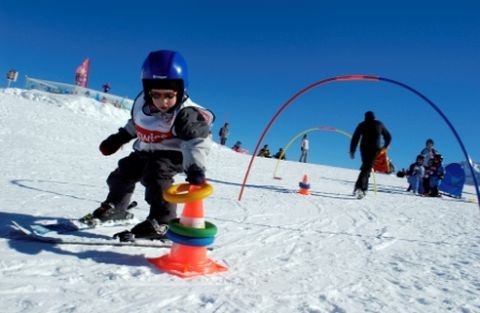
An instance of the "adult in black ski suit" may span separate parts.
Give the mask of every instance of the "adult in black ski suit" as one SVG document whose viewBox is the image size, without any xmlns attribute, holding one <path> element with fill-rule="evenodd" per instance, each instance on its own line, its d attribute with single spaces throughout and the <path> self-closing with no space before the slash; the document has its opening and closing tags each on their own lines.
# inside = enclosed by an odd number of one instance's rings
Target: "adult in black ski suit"
<svg viewBox="0 0 480 313">
<path fill-rule="evenodd" d="M 360 150 L 362 161 L 359 175 L 355 185 L 354 193 L 361 192 L 365 195 L 368 188 L 368 183 L 373 164 L 377 155 L 381 149 L 386 149 L 390 145 L 391 139 L 391 135 L 382 122 L 375 119 L 375 114 L 371 111 L 365 112 L 365 119 L 363 122 L 359 123 L 355 130 L 350 143 L 350 158 L 354 160 L 355 151 L 359 141 L 361 138 L 360 145 Z M 384 141 L 382 146 L 381 141 L 382 136 Z"/>
</svg>

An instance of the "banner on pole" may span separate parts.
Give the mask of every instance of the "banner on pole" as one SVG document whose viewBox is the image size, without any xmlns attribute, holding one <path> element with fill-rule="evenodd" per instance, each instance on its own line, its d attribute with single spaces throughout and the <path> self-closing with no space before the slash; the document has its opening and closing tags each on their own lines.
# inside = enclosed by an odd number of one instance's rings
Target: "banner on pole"
<svg viewBox="0 0 480 313">
<path fill-rule="evenodd" d="M 86 88 L 88 84 L 88 78 L 89 74 L 90 62 L 89 58 L 86 58 L 77 68 L 75 74 L 75 85 L 79 86 L 84 87 Z"/>
</svg>

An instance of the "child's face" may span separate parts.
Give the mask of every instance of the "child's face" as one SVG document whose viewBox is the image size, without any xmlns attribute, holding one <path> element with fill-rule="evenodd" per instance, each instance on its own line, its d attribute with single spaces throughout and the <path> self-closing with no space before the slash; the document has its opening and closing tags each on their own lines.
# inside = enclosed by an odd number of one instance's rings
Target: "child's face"
<svg viewBox="0 0 480 313">
<path fill-rule="evenodd" d="M 159 111 L 163 113 L 168 111 L 170 109 L 176 104 L 177 100 L 177 93 L 175 90 L 167 89 L 152 89 L 149 94 L 152 99 L 153 104 Z"/>
</svg>

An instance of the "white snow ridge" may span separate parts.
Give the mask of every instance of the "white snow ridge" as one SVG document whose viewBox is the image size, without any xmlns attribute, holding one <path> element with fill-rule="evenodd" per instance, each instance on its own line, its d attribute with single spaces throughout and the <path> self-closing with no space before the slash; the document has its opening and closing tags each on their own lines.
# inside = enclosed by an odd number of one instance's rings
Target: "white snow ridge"
<svg viewBox="0 0 480 313">
<path fill-rule="evenodd" d="M 57 245 L 21 240 L 9 226 L 11 219 L 28 224 L 63 218 L 77 218 L 95 209 L 107 194 L 106 179 L 121 157 L 128 155 L 131 145 L 109 157 L 102 156 L 98 150 L 99 143 L 125 123 L 130 113 L 85 98 L 14 89 L 0 89 L 0 144 L 1 148 L 0 193 L 1 238 L 0 243 L 0 312 L 217 312 L 323 312 L 334 313 L 371 312 L 480 312 L 480 244 L 479 211 L 472 186 L 465 186 L 464 199 L 419 197 L 406 192 L 406 181 L 395 176 L 376 175 L 376 192 L 372 183 L 366 198 L 358 200 L 352 196 L 352 188 L 359 171 L 286 161 L 281 164 L 278 173 L 282 180 L 272 179 L 276 160 L 256 158 L 241 202 L 237 198 L 250 156 L 239 154 L 214 144 L 209 157 L 208 179 L 215 189 L 213 196 L 204 200 L 206 219 L 219 227 L 213 251 L 207 251 L 210 258 L 228 267 L 228 272 L 188 279 L 164 273 L 147 262 L 146 257 L 160 256 L 169 252 L 168 248 Z M 143 199 L 143 187 L 139 184 L 133 198 L 140 204 L 133 212 L 142 221 L 148 213 L 148 206 Z M 110 236 L 120 229 L 104 227 L 91 232 L 79 232 L 77 236 Z M 298 185 L 304 174 L 308 175 L 312 194 L 308 196 L 297 195 Z M 184 175 L 177 175 L 176 183 L 184 182 Z"/>
</svg>

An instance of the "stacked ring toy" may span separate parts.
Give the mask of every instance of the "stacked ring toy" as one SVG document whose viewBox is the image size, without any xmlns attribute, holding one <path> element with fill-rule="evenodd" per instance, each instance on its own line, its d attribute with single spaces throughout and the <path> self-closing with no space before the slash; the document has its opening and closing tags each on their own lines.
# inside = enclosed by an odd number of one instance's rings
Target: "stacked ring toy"
<svg viewBox="0 0 480 313">
<path fill-rule="evenodd" d="M 214 242 L 214 238 L 217 232 L 217 227 L 212 223 L 205 221 L 205 228 L 197 228 L 184 225 L 179 221 L 181 220 L 177 218 L 170 221 L 168 230 L 166 234 L 167 238 L 173 242 L 189 246 L 202 247 L 210 245 Z M 207 183 L 201 184 L 199 189 L 195 190 L 190 190 L 190 184 L 181 184 L 173 185 L 166 190 L 163 195 L 166 201 L 174 203 L 187 203 L 203 199 L 209 196 L 213 193 L 213 187 Z"/>
</svg>

